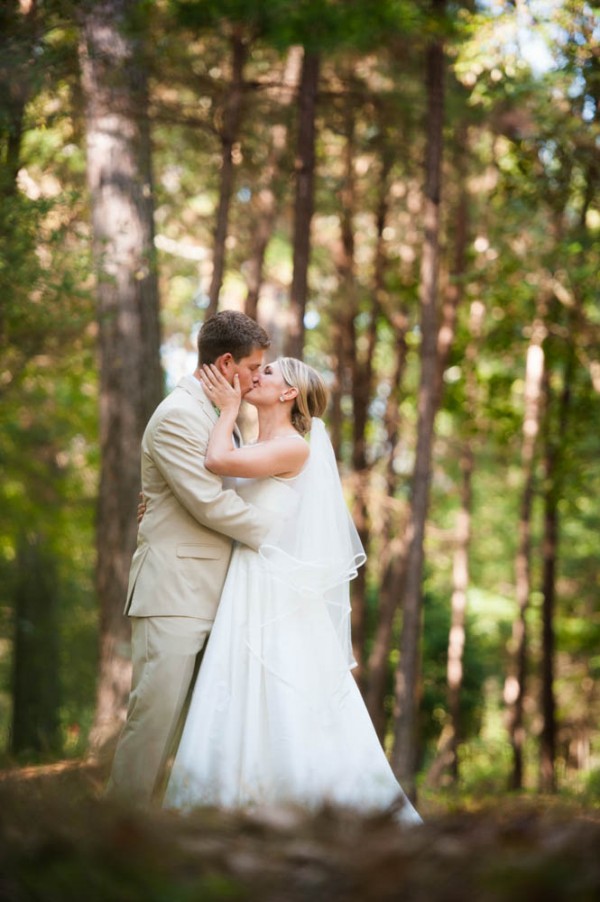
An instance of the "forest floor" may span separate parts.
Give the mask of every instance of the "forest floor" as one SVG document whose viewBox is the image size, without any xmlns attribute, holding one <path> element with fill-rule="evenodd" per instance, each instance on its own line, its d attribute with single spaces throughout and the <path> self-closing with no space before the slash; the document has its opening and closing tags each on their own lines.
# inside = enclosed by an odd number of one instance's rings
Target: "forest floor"
<svg viewBox="0 0 600 902">
<path fill-rule="evenodd" d="M 276 809 L 253 816 L 232 815 L 205 809 L 186 816 L 164 811 L 136 812 L 109 805 L 100 798 L 103 776 L 97 769 L 78 761 L 54 765 L 0 771 L 0 901 L 14 902 L 215 902 L 222 899 L 237 902 L 371 902 L 377 900 L 420 902 L 591 902 L 600 899 L 600 808 L 547 798 L 507 796 L 451 810 L 424 811 L 424 827 L 404 829 L 386 817 L 365 818 L 346 811 L 324 810 L 310 817 L 296 810 Z"/>
</svg>

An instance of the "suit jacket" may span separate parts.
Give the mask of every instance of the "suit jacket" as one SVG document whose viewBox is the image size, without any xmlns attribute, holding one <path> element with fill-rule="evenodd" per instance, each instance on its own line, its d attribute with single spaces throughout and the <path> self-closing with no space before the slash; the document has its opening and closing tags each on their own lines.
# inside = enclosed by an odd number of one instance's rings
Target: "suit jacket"
<svg viewBox="0 0 600 902">
<path fill-rule="evenodd" d="M 229 563 L 233 539 L 257 549 L 267 536 L 273 514 L 249 505 L 234 491 L 223 486 L 223 480 L 206 469 L 204 462 L 209 436 L 218 415 L 195 376 L 186 376 L 158 407 L 149 421 L 142 439 L 142 488 L 147 505 L 138 533 L 138 543 L 131 565 L 125 612 L 135 617 L 175 615 L 214 619 Z"/>
</svg>

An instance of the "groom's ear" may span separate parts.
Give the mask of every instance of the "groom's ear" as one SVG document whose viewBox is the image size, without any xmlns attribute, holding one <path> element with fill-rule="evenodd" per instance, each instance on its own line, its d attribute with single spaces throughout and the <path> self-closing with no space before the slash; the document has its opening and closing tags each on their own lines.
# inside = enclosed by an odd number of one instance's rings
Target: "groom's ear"
<svg viewBox="0 0 600 902">
<path fill-rule="evenodd" d="M 233 370 L 234 360 L 231 353 L 228 352 L 222 355 L 221 355 L 215 360 L 214 364 L 222 375 L 223 375 L 229 382 L 233 375 Z"/>
</svg>

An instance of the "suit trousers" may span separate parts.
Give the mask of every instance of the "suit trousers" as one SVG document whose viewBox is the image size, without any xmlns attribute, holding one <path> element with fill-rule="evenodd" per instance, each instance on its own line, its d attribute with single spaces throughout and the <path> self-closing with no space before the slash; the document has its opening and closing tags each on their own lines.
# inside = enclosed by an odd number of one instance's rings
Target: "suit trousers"
<svg viewBox="0 0 600 902">
<path fill-rule="evenodd" d="M 195 618 L 174 616 L 155 617 L 132 617 L 132 685 L 126 721 L 117 745 L 106 795 L 132 804 L 147 805 L 164 789 L 165 769 L 175 741 L 179 739 L 184 715 L 194 681 L 197 660 L 212 627 L 212 621 Z"/>
</svg>

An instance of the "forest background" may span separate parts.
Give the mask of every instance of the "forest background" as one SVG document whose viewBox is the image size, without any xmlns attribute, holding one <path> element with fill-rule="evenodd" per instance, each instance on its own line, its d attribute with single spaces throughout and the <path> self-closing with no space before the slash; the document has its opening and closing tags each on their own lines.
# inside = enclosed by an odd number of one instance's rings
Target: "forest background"
<svg viewBox="0 0 600 902">
<path fill-rule="evenodd" d="M 328 421 L 353 515 L 369 553 L 368 565 L 353 585 L 353 626 L 359 685 L 397 773 L 409 790 L 479 794 L 515 788 L 572 793 L 591 802 L 600 796 L 600 573 L 598 553 L 600 476 L 600 33 L 597 4 L 560 0 L 474 3 L 404 0 L 268 0 L 103 0 L 96 2 L 8 0 L 0 10 L 0 400 L 0 757 L 5 766 L 89 755 L 108 759 L 123 713 L 128 689 L 127 622 L 121 615 L 128 565 L 135 542 L 140 437 L 152 406 L 195 364 L 195 336 L 205 316 L 218 309 L 239 308 L 257 317 L 273 336 L 273 352 L 300 355 L 325 374 L 332 392 Z"/>
</svg>

